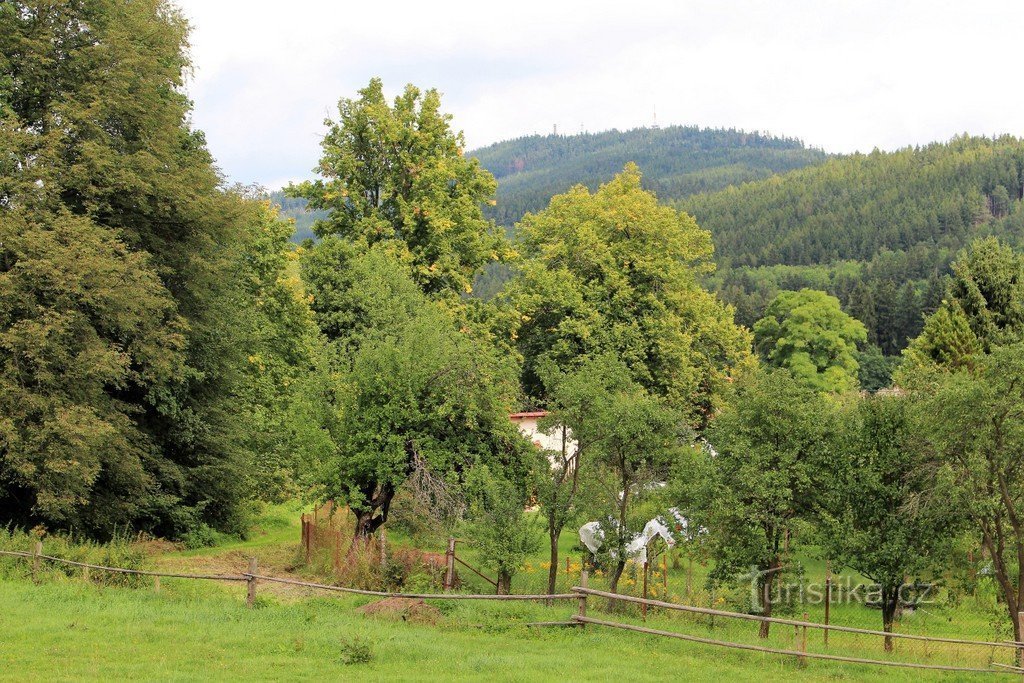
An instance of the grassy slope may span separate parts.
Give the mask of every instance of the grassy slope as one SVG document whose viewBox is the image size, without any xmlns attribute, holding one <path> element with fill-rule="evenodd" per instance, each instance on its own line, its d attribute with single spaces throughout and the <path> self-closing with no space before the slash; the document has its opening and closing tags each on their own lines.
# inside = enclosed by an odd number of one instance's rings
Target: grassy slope
<svg viewBox="0 0 1024 683">
<path fill-rule="evenodd" d="M 123 678 L 174 680 L 257 678 L 279 680 L 322 678 L 396 679 L 580 680 L 657 680 L 680 675 L 693 680 L 835 679 L 846 680 L 918 679 L 920 672 L 813 661 L 801 671 L 790 658 L 735 651 L 595 627 L 583 632 L 567 629 L 529 629 L 524 622 L 566 619 L 575 609 L 569 602 L 555 606 L 445 601 L 436 603 L 444 615 L 436 626 L 363 617 L 353 610 L 371 599 L 354 596 L 316 596 L 307 591 L 260 589 L 260 609 L 245 609 L 242 586 L 165 579 L 160 595 L 146 589 L 99 588 L 54 573 L 39 587 L 9 571 L 0 587 L 0 680 L 77 680 Z M 298 508 L 283 505 L 262 516 L 251 538 L 197 551 L 167 553 L 155 558 L 155 565 L 178 569 L 240 571 L 246 555 L 255 554 L 274 574 L 295 569 Z M 647 625 L 705 637 L 760 644 L 750 623 L 650 613 Z M 985 625 L 981 616 L 963 607 L 953 613 L 942 607 L 905 617 L 900 631 L 957 634 Z M 985 653 L 939 652 L 906 642 L 899 644 L 896 659 L 984 666 Z M 833 634 L 831 652 L 882 658 L 877 638 Z M 343 665 L 341 639 L 357 635 L 371 643 L 377 656 L 371 664 Z M 878 611 L 851 604 L 833 609 L 833 622 L 877 629 Z M 513 584 L 517 592 L 539 591 L 546 578 L 540 552 Z M 786 649 L 794 647 L 793 629 L 775 626 L 768 645 Z M 670 594 L 685 590 L 685 569 L 670 571 Z M 708 599 L 698 592 L 705 570 L 696 564 L 694 582 L 696 602 Z M 809 633 L 811 651 L 823 651 L 820 632 Z M 563 535 L 562 552 L 572 552 L 574 534 Z M 638 623 L 638 613 L 631 611 L 613 618 Z M 482 580 L 467 580 L 467 590 L 485 590 Z M 956 674 L 930 674 L 924 677 L 961 681 Z M 559 582 L 575 583 L 579 574 L 566 576 L 563 569 Z M 980 631 L 965 634 L 973 638 L 991 637 Z M 471 548 L 461 554 L 474 562 Z M 822 618 L 813 607 L 811 620 Z M 822 569 L 811 563 L 809 574 Z"/>
<path fill-rule="evenodd" d="M 245 609 L 240 590 L 213 589 L 198 594 L 177 588 L 180 582 L 168 581 L 162 594 L 130 589 L 102 589 L 77 583 L 50 583 L 39 586 L 20 580 L 0 582 L 0 610 L 5 636 L 0 642 L 0 680 L 87 680 L 91 679 L 232 680 L 247 678 L 280 680 L 335 679 L 383 680 L 660 680 L 684 675 L 687 680 L 843 679 L 850 680 L 911 679 L 912 673 L 813 662 L 803 671 L 790 660 L 772 656 L 716 650 L 709 647 L 590 627 L 586 632 L 564 629 L 538 630 L 498 625 L 544 608 L 454 606 L 441 625 L 431 626 L 371 619 L 354 614 L 351 608 L 366 601 L 358 598 L 309 599 L 291 604 L 267 604 L 258 610 Z M 357 635 L 372 643 L 376 656 L 370 664 L 343 665 L 340 640 Z M 485 620 L 486 628 L 475 628 L 463 622 L 469 619 Z M 564 616 L 565 608 L 552 608 L 552 617 Z M 961 680 L 955 675 L 935 675 L 946 680 Z"/>
</svg>

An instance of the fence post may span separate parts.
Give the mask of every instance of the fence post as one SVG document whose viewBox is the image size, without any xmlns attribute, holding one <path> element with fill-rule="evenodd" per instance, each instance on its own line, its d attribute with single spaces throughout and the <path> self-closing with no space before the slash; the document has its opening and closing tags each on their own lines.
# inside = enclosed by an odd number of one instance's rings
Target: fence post
<svg viewBox="0 0 1024 683">
<path fill-rule="evenodd" d="M 250 557 L 249 562 L 247 582 L 247 606 L 253 608 L 256 595 L 256 580 L 255 576 L 258 572 L 258 565 L 256 557 Z"/>
<path fill-rule="evenodd" d="M 454 587 L 455 555 L 455 544 L 456 542 L 454 537 L 449 537 L 446 552 L 446 572 L 443 586 L 444 590 L 450 590 Z"/>
<path fill-rule="evenodd" d="M 582 617 L 586 617 L 587 613 L 587 593 L 579 593 L 578 606 L 578 616 Z M 584 589 L 588 588 L 589 571 L 583 568 L 581 571 L 580 583 L 580 587 Z M 579 628 L 585 628 L 585 622 L 579 622 Z"/>
<path fill-rule="evenodd" d="M 646 560 L 643 565 L 643 594 L 642 596 L 645 601 L 648 597 L 648 583 L 649 565 Z M 646 602 L 642 603 L 641 602 L 642 620 L 646 622 L 647 609 L 647 605 Z"/>
<path fill-rule="evenodd" d="M 159 593 L 161 589 L 161 576 L 154 576 L 154 592 Z"/>
<path fill-rule="evenodd" d="M 1024 646 L 1024 611 L 1018 611 L 1017 616 L 1017 625 L 1021 640 L 1017 642 Z M 1015 660 L 1017 665 L 1020 666 L 1024 665 L 1024 651 L 1019 646 L 1016 651 L 1016 655 Z"/>
<path fill-rule="evenodd" d="M 824 622 L 825 626 L 823 633 L 824 643 L 827 647 L 829 638 L 830 609 L 832 588 L 832 581 L 830 565 L 830 561 L 826 560 L 826 567 L 825 595 L 824 616 Z"/>
<path fill-rule="evenodd" d="M 40 569 L 43 546 L 42 541 L 38 540 L 35 544 L 33 553 L 32 570 L 32 580 L 38 582 L 38 576 Z"/>
<path fill-rule="evenodd" d="M 802 628 L 802 632 L 800 649 L 803 654 L 806 655 L 807 649 L 807 627 L 805 624 Z M 798 660 L 799 666 L 806 666 L 807 662 L 806 656 L 801 656 Z M 806 611 L 803 615 L 804 622 L 807 622 L 808 618 Z"/>
<path fill-rule="evenodd" d="M 307 566 L 310 562 L 311 556 L 311 549 L 312 541 L 311 537 L 313 529 L 309 519 L 309 515 L 303 513 L 302 518 L 303 537 L 305 553 L 305 559 Z"/>
</svg>

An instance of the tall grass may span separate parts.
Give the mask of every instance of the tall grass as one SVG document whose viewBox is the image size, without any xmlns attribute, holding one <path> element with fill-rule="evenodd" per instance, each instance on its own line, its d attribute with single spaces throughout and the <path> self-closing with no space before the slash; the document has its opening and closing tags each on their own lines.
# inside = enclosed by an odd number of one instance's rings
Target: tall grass
<svg viewBox="0 0 1024 683">
<path fill-rule="evenodd" d="M 138 542 L 139 538 L 117 533 L 110 541 L 100 543 L 70 534 L 47 534 L 43 536 L 25 530 L 12 528 L 0 528 L 0 550 L 32 552 L 38 539 L 43 541 L 43 554 L 83 563 L 130 569 L 146 569 L 147 554 Z M 98 585 L 131 587 L 141 585 L 143 579 L 136 575 L 96 571 L 89 573 L 89 581 Z M 44 560 L 40 566 L 39 580 L 56 580 L 83 576 L 83 568 Z M 7 578 L 25 578 L 31 576 L 31 561 L 23 558 L 0 556 L 0 576 Z"/>
</svg>

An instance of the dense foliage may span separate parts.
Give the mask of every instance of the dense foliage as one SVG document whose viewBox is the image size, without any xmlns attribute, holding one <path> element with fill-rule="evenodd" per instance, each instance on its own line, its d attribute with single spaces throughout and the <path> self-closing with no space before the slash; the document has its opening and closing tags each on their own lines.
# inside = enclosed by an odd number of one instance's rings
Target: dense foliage
<svg viewBox="0 0 1024 683">
<path fill-rule="evenodd" d="M 566 370 L 610 351 L 618 356 L 640 384 L 699 422 L 711 414 L 715 396 L 731 371 L 749 358 L 750 341 L 746 332 L 733 324 L 732 311 L 701 287 L 700 277 L 712 271 L 710 235 L 698 227 L 691 217 L 657 204 L 654 196 L 642 189 L 640 171 L 632 164 L 593 194 L 581 185 L 553 199 L 545 211 L 527 216 L 519 227 L 518 241 L 526 261 L 508 290 L 507 299 L 521 316 L 516 343 L 524 358 L 523 384 L 528 396 L 541 401 L 549 393 L 542 374 L 545 364 Z"/>
<path fill-rule="evenodd" d="M 738 322 L 752 326 L 780 289 L 821 288 L 839 298 L 845 309 L 868 326 L 869 340 L 889 355 L 895 354 L 920 332 L 923 316 L 936 310 L 945 289 L 941 279 L 957 251 L 977 237 L 989 234 L 1004 236 L 1019 245 L 1023 215 L 1020 201 L 1024 172 L 1024 143 L 1014 137 L 986 138 L 962 137 L 922 147 L 837 157 L 822 164 L 754 183 L 689 198 L 677 204 L 713 234 L 720 268 L 714 287 L 725 300 L 736 305 Z"/>
<path fill-rule="evenodd" d="M 128 525 L 177 536 L 201 524 L 242 531 L 245 503 L 259 487 L 251 471 L 253 439 L 271 423 L 253 424 L 258 404 L 271 394 L 247 389 L 247 350 L 263 344 L 255 341 L 259 325 L 275 326 L 279 319 L 250 314 L 262 293 L 285 302 L 274 289 L 281 267 L 282 233 L 265 207 L 223 187 L 200 133 L 189 128 L 190 104 L 182 88 L 188 68 L 186 23 L 174 7 L 162 1 L 91 0 L 47 2 L 27 1 L 0 4 L 0 398 L 0 522 L 72 527 L 101 536 Z"/>
<path fill-rule="evenodd" d="M 770 364 L 788 369 L 799 381 L 812 388 L 823 391 L 841 392 L 856 389 L 858 385 L 857 344 L 865 342 L 866 332 L 862 324 L 842 311 L 836 298 L 817 290 L 803 289 L 795 292 L 789 291 L 780 293 L 769 305 L 763 318 L 754 325 L 754 346 L 763 359 Z"/>
<path fill-rule="evenodd" d="M 470 293 L 473 277 L 484 263 L 506 259 L 504 237 L 482 214 L 482 204 L 491 198 L 495 189 L 494 179 L 474 159 L 463 157 L 463 134 L 450 130 L 450 115 L 440 112 L 440 95 L 435 89 L 422 92 L 410 84 L 392 105 L 384 98 L 382 81 L 373 78 L 357 99 L 342 98 L 338 104 L 339 121 L 327 121 L 328 131 L 322 143 L 323 153 L 317 171 L 321 178 L 291 187 L 288 194 L 307 199 L 309 209 L 331 211 L 313 226 L 317 236 L 335 235 L 366 246 L 382 243 L 396 259 L 407 264 L 414 280 L 429 294 Z"/>
</svg>

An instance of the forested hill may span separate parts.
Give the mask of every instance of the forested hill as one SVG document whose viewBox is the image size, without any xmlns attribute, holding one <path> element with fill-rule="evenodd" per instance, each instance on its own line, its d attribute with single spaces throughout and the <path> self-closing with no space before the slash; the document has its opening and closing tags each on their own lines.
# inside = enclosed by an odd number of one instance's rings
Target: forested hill
<svg viewBox="0 0 1024 683">
<path fill-rule="evenodd" d="M 313 236 L 312 226 L 315 221 L 326 217 L 327 211 L 306 211 L 307 200 L 300 198 L 287 197 L 282 189 L 268 193 L 267 198 L 274 204 L 278 205 L 280 216 L 286 219 L 293 219 L 295 223 L 295 230 L 291 240 L 298 243 Z"/>
<path fill-rule="evenodd" d="M 867 324 L 873 339 L 887 354 L 895 353 L 920 330 L 921 316 L 941 300 L 942 278 L 956 252 L 979 235 L 995 234 L 1018 246 L 1024 237 L 1024 213 L 1020 202 L 1024 171 L 1024 141 L 1010 137 L 992 138 L 960 137 L 948 142 L 896 151 L 836 157 L 823 164 L 717 192 L 693 196 L 677 202 L 677 206 L 694 215 L 701 226 L 712 231 L 719 268 L 716 284 L 722 297 L 736 305 L 740 322 L 751 325 L 777 290 L 811 287 L 830 291 L 841 299 L 846 309 Z"/>
<path fill-rule="evenodd" d="M 721 189 L 731 185 L 759 179 L 824 161 L 828 156 L 820 150 L 806 148 L 800 140 L 734 130 L 673 126 L 664 128 L 640 128 L 622 132 L 615 130 L 592 134 L 529 136 L 501 142 L 471 152 L 498 180 L 497 202 L 490 212 L 500 225 L 512 226 L 525 213 L 545 209 L 551 197 L 581 182 L 595 191 L 598 185 L 611 179 L 629 161 L 637 162 L 643 172 L 645 185 L 663 201 Z"/>
</svg>

